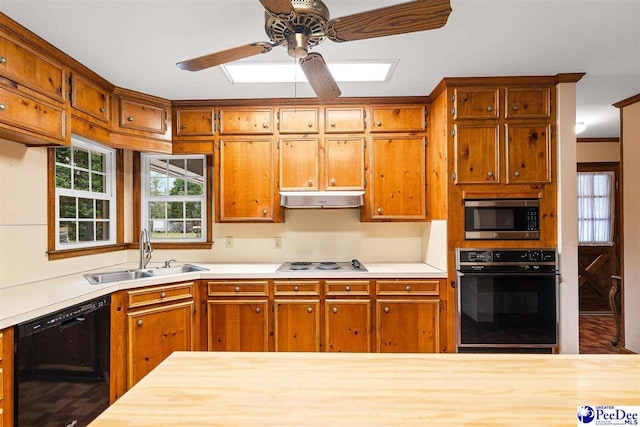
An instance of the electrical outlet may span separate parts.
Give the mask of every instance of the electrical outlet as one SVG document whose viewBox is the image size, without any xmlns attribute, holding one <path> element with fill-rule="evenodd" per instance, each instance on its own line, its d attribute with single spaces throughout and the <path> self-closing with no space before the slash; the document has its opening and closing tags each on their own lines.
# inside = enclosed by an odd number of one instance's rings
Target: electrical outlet
<svg viewBox="0 0 640 427">
<path fill-rule="evenodd" d="M 226 236 L 225 239 L 225 247 L 228 248 L 233 248 L 233 237 L 231 236 Z"/>
<path fill-rule="evenodd" d="M 275 249 L 282 249 L 282 238 L 280 237 L 274 237 L 274 245 Z"/>
</svg>

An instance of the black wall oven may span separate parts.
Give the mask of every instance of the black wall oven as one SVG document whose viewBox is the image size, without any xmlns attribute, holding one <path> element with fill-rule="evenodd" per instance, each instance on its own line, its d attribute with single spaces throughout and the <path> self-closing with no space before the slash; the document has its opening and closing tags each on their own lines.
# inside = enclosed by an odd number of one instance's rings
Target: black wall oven
<svg viewBox="0 0 640 427">
<path fill-rule="evenodd" d="M 550 352 L 558 345 L 557 285 L 558 281 L 557 264 L 557 255 L 555 249 L 456 249 L 457 289 L 457 340 L 458 352 Z"/>
<path fill-rule="evenodd" d="M 538 240 L 540 235 L 539 230 L 539 200 L 535 199 L 489 199 L 485 200 L 464 200 L 465 224 L 465 240 Z"/>
</svg>

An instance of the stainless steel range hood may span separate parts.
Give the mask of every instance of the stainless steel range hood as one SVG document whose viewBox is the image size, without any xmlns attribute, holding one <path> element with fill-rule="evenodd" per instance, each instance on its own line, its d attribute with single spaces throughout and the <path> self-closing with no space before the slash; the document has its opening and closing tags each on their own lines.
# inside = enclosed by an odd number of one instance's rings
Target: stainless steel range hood
<svg viewBox="0 0 640 427">
<path fill-rule="evenodd" d="M 363 205 L 363 199 L 364 191 L 287 191 L 285 192 L 280 192 L 280 205 L 287 208 L 356 208 Z"/>
</svg>

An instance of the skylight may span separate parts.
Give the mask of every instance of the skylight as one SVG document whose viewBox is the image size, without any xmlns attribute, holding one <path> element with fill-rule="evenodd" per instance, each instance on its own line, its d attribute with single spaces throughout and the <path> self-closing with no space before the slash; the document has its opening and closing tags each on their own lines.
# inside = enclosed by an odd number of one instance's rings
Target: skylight
<svg viewBox="0 0 640 427">
<path fill-rule="evenodd" d="M 224 72 L 232 83 L 276 83 L 307 82 L 306 76 L 298 64 L 293 62 L 240 62 L 222 65 Z M 392 60 L 384 61 L 359 61 L 327 63 L 329 70 L 337 82 L 383 82 L 389 80 L 397 62 Z"/>
</svg>

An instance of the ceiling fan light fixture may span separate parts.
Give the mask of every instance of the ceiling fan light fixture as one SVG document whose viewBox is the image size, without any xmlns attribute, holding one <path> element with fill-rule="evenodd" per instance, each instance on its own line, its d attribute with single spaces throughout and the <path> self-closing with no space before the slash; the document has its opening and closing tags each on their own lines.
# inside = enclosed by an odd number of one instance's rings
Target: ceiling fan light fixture
<svg viewBox="0 0 640 427">
<path fill-rule="evenodd" d="M 290 57 L 297 58 L 301 58 L 305 57 L 308 53 L 309 46 L 308 41 L 309 39 L 307 35 L 301 32 L 297 32 L 289 35 L 287 38 L 288 53 Z"/>
<path fill-rule="evenodd" d="M 586 124 L 583 122 L 577 122 L 575 126 L 575 133 L 578 134 L 579 134 L 585 131 L 586 129 Z"/>
</svg>

